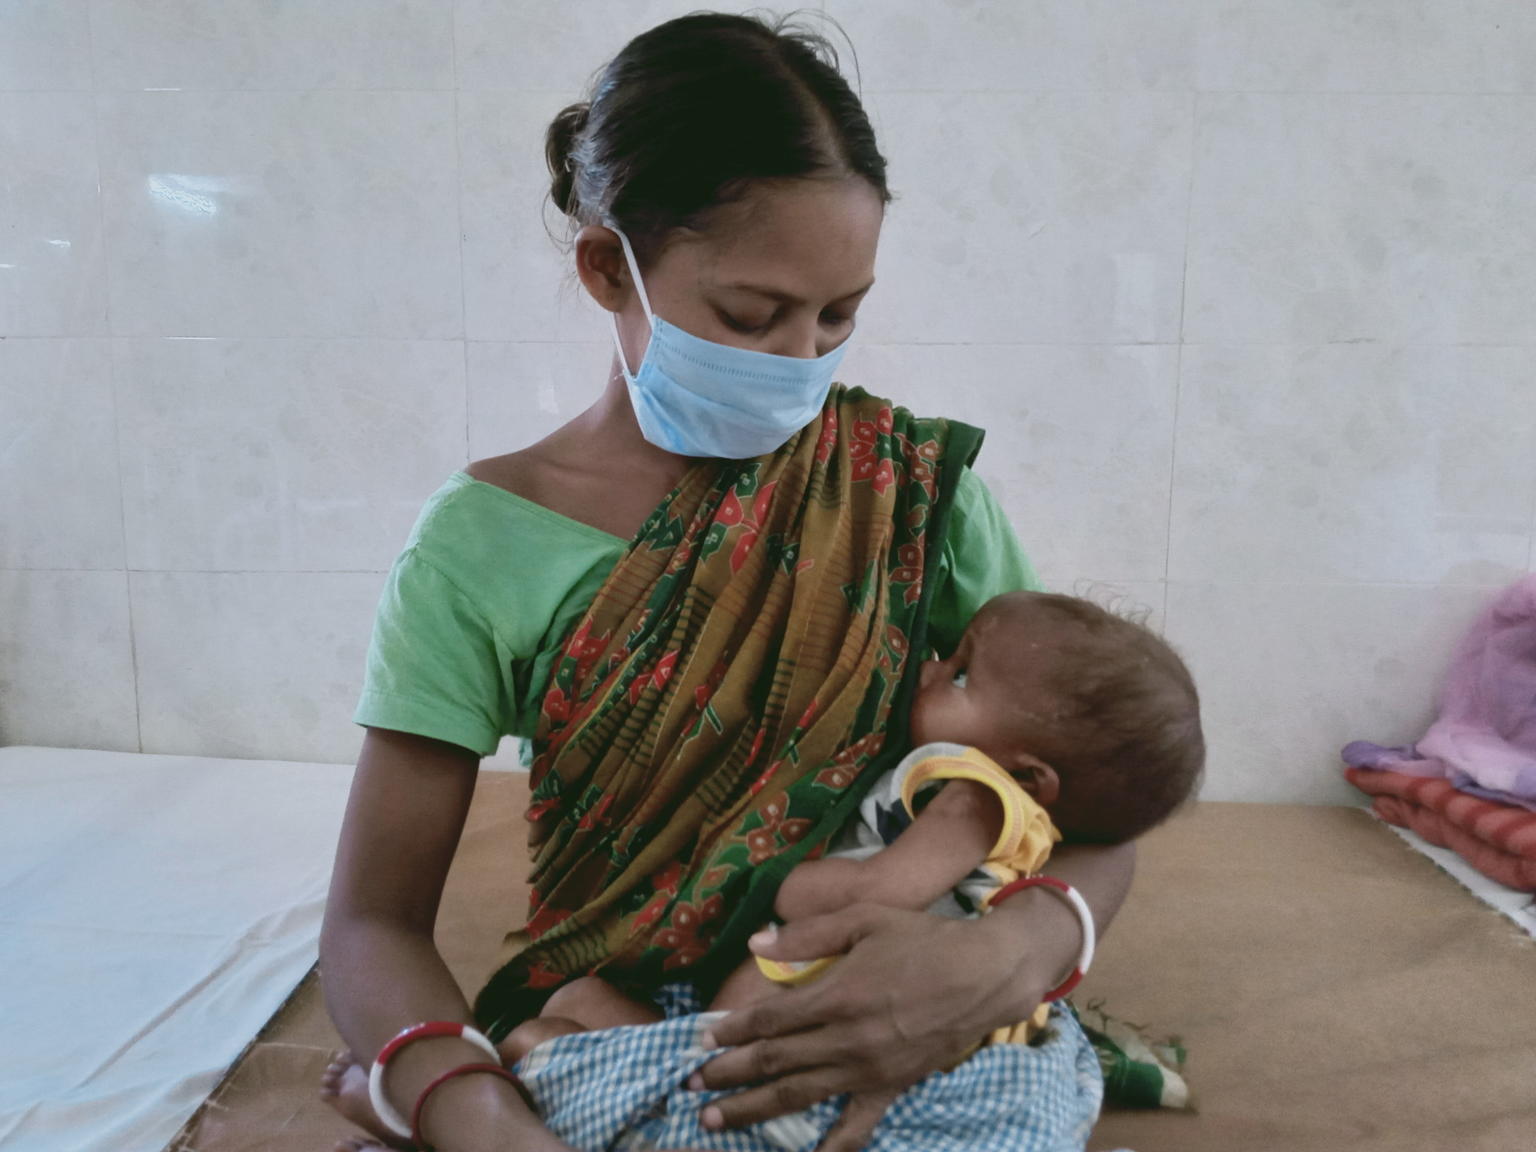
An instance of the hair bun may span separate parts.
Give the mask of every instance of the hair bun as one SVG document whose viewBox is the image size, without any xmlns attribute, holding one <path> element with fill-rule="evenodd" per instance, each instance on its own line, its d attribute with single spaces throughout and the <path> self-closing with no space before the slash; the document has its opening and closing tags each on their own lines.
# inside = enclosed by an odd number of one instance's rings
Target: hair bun
<svg viewBox="0 0 1536 1152">
<path fill-rule="evenodd" d="M 545 152 L 546 160 L 551 176 L 551 198 L 560 212 L 573 217 L 578 207 L 574 191 L 575 175 L 573 168 L 572 155 L 577 137 L 587 125 L 590 107 L 587 102 L 578 102 L 563 109 L 554 119 L 547 130 Z"/>
</svg>

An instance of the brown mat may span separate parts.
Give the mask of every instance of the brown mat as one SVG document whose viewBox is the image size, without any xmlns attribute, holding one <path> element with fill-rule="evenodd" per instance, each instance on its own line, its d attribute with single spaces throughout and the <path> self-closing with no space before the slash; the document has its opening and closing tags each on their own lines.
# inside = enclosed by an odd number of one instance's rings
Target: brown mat
<svg viewBox="0 0 1536 1152">
<path fill-rule="evenodd" d="M 1201 1113 L 1108 1113 L 1089 1148 L 1133 1147 L 1137 1152 L 1523 1152 L 1536 1146 L 1536 946 L 1509 921 L 1490 910 L 1359 809 L 1207 803 L 1144 840 L 1136 889 L 1078 997 L 1105 999 L 1107 1008 L 1126 1019 L 1181 1033 L 1190 1051 L 1189 1076 Z M 351 1128 L 316 1099 L 315 1087 L 335 1039 L 312 973 L 172 1145 L 179 1152 L 323 1151 Z M 504 931 L 523 909 L 521 843 L 526 783 L 521 774 L 483 773 L 443 904 L 437 937 L 450 967 L 466 989 L 478 988 Z"/>
</svg>

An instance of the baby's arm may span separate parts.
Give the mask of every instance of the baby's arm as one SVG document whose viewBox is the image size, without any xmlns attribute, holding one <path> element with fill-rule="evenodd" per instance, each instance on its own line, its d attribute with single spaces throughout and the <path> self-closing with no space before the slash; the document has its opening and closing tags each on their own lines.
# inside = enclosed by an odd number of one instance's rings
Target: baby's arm
<svg viewBox="0 0 1536 1152">
<path fill-rule="evenodd" d="M 966 779 L 949 779 L 894 842 L 865 860 L 835 858 L 806 861 L 793 869 L 782 884 L 775 900 L 775 911 L 785 922 L 834 911 L 856 902 L 864 901 L 921 911 L 959 884 L 989 853 L 1001 832 L 1004 814 L 997 794 L 985 785 Z"/>
</svg>

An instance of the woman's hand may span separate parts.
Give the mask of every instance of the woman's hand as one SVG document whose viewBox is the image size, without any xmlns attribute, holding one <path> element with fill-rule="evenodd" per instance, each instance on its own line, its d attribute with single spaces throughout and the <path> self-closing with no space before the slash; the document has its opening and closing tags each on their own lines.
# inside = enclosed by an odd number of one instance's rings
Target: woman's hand
<svg viewBox="0 0 1536 1152">
<path fill-rule="evenodd" d="M 784 925 L 770 943 L 753 937 L 753 951 L 774 960 L 802 960 L 847 953 L 817 981 L 730 1013 L 710 1028 L 715 1043 L 733 1049 L 704 1065 L 695 1084 L 714 1090 L 754 1085 L 705 1109 L 705 1126 L 738 1127 L 804 1108 L 845 1091 L 854 1095 L 817 1152 L 855 1152 L 863 1147 L 892 1099 L 933 1071 L 953 1065 L 994 1028 L 1026 1019 L 1046 992 L 1058 963 L 1053 952 L 1070 953 L 1071 943 L 1058 945 L 1044 964 L 1034 962 L 1017 937 L 990 924 L 991 917 L 959 921 L 868 903 L 857 903 L 837 912 Z"/>
</svg>

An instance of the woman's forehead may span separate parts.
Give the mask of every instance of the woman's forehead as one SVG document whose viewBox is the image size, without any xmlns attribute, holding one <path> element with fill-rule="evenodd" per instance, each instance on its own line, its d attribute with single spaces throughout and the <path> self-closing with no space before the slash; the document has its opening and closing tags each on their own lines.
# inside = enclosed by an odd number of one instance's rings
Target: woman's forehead
<svg viewBox="0 0 1536 1152">
<path fill-rule="evenodd" d="M 838 299 L 861 291 L 872 281 L 883 207 L 876 192 L 861 178 L 765 182 L 739 201 L 720 207 L 707 230 L 689 238 L 678 254 L 695 264 L 701 285 L 711 287 L 745 284 L 800 298 Z"/>
</svg>

